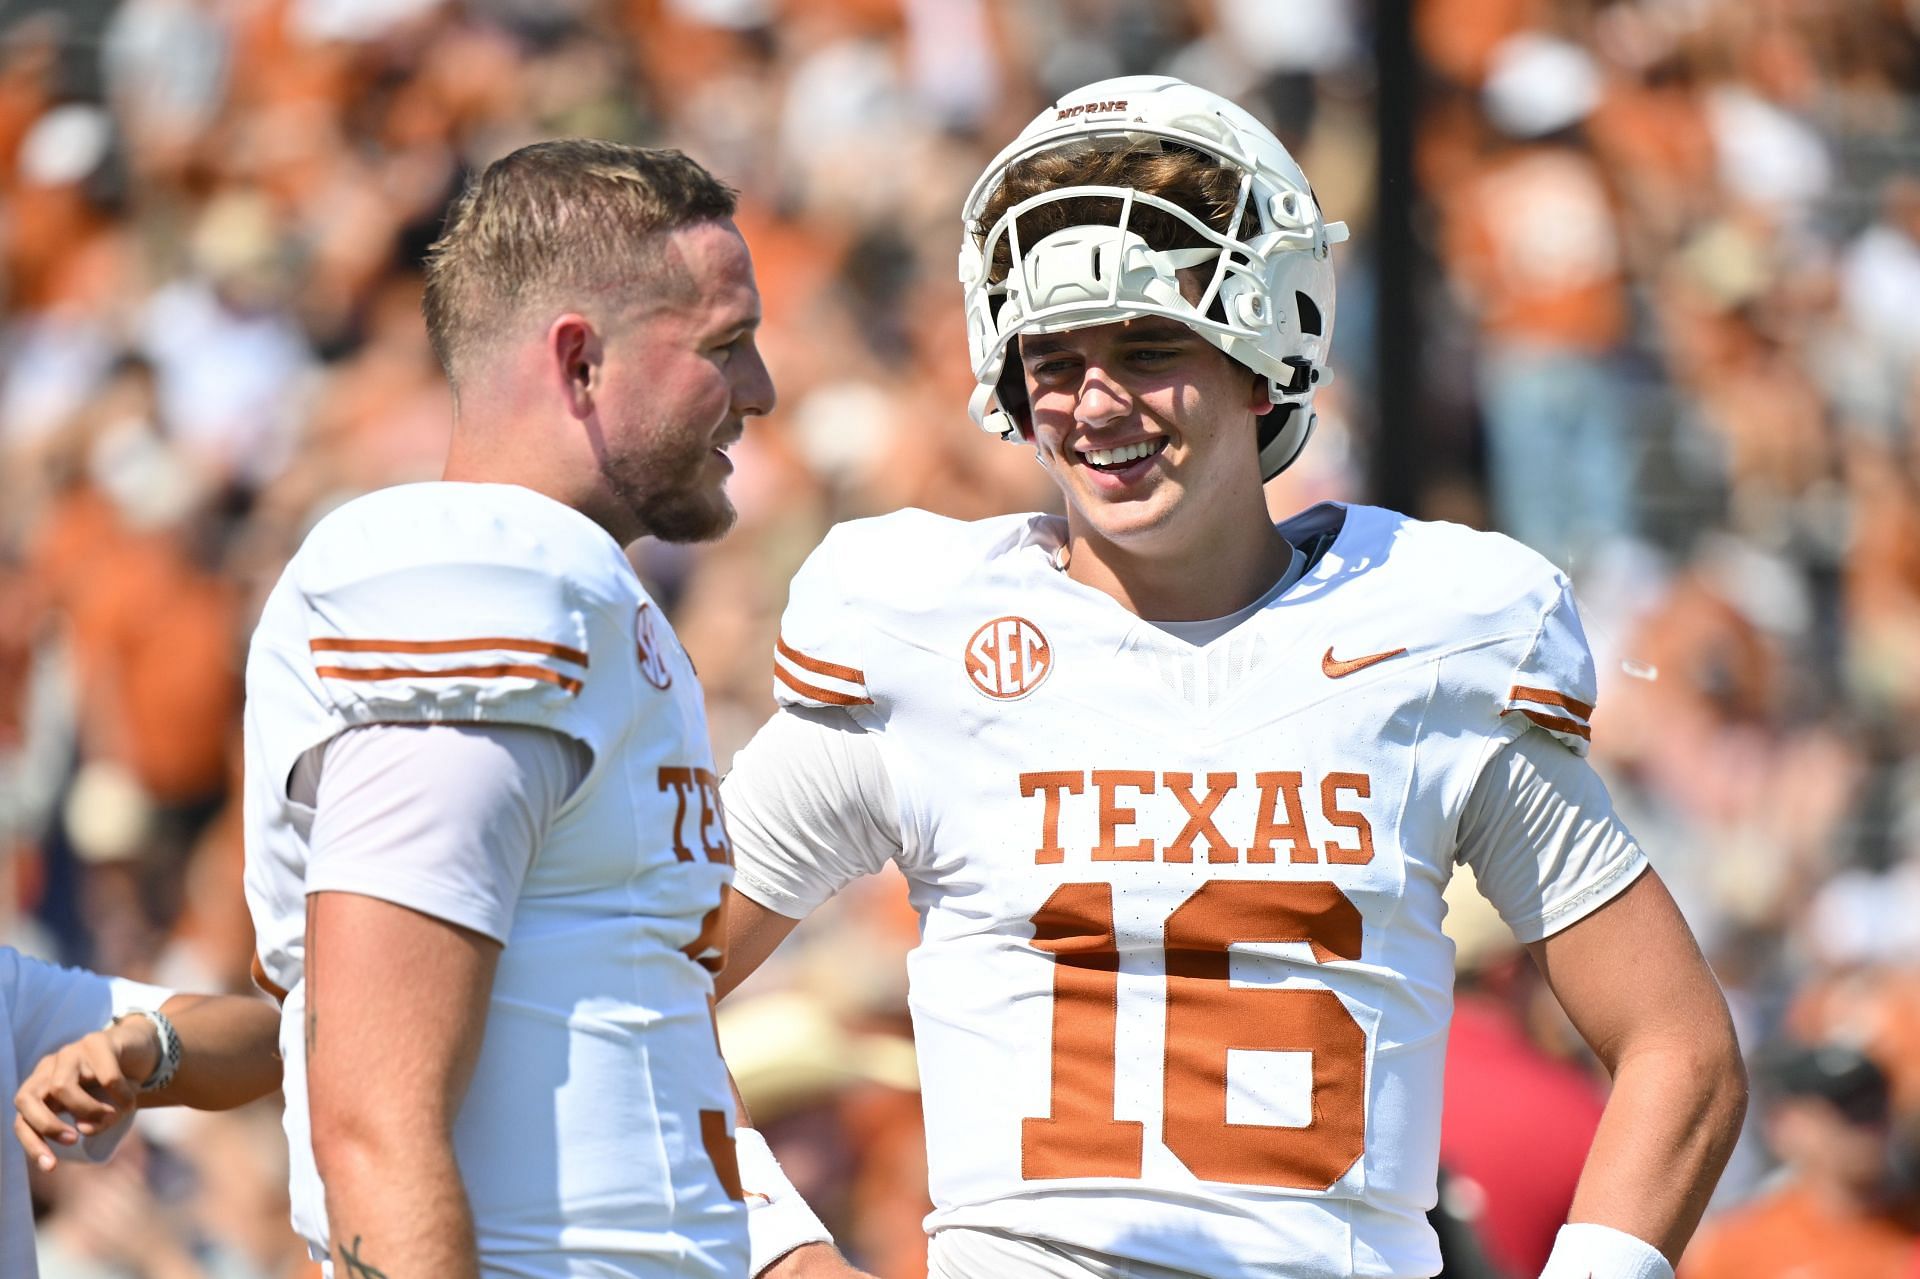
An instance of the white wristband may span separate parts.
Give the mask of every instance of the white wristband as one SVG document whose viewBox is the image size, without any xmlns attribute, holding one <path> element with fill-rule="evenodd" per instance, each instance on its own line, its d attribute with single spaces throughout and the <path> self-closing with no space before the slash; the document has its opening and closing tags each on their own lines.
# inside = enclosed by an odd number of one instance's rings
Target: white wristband
<svg viewBox="0 0 1920 1279">
<path fill-rule="evenodd" d="M 1560 1227 L 1553 1250 L 1539 1279 L 1675 1279 L 1672 1266 L 1656 1248 L 1632 1234 L 1595 1223 L 1570 1223 Z"/>
<path fill-rule="evenodd" d="M 748 1207 L 749 1276 L 756 1276 L 786 1254 L 803 1245 L 815 1242 L 833 1243 L 831 1234 L 784 1174 L 763 1136 L 755 1128 L 739 1127 L 735 1131 L 736 1157 Z"/>
</svg>

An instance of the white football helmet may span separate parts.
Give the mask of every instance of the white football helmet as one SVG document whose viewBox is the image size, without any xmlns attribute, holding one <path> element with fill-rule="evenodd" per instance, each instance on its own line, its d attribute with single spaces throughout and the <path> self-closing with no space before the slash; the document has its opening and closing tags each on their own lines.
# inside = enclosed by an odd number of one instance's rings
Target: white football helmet
<svg viewBox="0 0 1920 1279">
<path fill-rule="evenodd" d="M 1326 223 L 1303 173 L 1282 144 L 1248 112 L 1223 97 L 1167 76 L 1128 76 L 1087 84 L 1046 109 L 990 163 L 965 200 L 959 267 L 976 388 L 968 408 L 977 425 L 1007 440 L 1021 439 L 1023 423 L 996 398 L 1009 344 L 1018 334 L 1056 332 L 1148 315 L 1175 317 L 1236 361 L 1265 378 L 1275 410 L 1262 419 L 1259 454 L 1263 481 L 1293 462 L 1314 428 L 1313 393 L 1324 382 L 1335 308 L 1330 246 L 1348 238 L 1344 223 Z M 1201 152 L 1242 173 L 1237 206 L 1224 235 L 1178 205 L 1128 187 L 1062 186 L 1012 206 L 992 227 L 981 225 L 982 212 L 1014 164 L 1042 151 L 1069 144 L 1114 149 L 1157 141 Z M 1058 230 L 1030 246 L 1021 242 L 1017 218 L 1049 202 L 1100 196 L 1120 202 L 1114 222 Z M 1189 226 L 1209 247 L 1156 250 L 1128 226 L 1134 209 L 1144 204 L 1165 211 Z M 1199 299 L 1190 303 L 1179 288 L 1178 271 L 1212 262 L 1212 275 Z M 1003 280 L 990 282 L 990 265 L 1004 240 L 1012 265 Z"/>
</svg>

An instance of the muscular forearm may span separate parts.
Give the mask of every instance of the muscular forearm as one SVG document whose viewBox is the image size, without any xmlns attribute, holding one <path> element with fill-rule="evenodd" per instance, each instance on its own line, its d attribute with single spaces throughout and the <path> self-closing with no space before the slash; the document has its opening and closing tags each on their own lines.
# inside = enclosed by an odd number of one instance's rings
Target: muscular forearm
<svg viewBox="0 0 1920 1279">
<path fill-rule="evenodd" d="M 342 893 L 319 893 L 311 897 L 305 995 L 307 1079 L 314 1156 L 325 1190 L 335 1279 L 476 1279 L 478 1268 L 474 1225 L 453 1148 L 454 1121 L 477 1058 L 499 945 L 483 936 L 381 900 Z"/>
<path fill-rule="evenodd" d="M 1671 897 L 1655 874 L 1648 870 L 1623 892 L 1579 922 L 1528 947 L 1571 1020 L 1612 1076 L 1614 1086 L 1576 1192 L 1569 1219 L 1625 1232 L 1651 1244 L 1674 1262 L 1691 1236 L 1737 1136 L 1746 1105 L 1746 1081 L 1733 1026 L 1721 990 Z M 1647 974 L 1659 974 L 1658 985 L 1650 989 Z"/>
<path fill-rule="evenodd" d="M 473 1224 L 462 1181 L 449 1144 L 444 1141 L 401 1142 L 363 1133 L 323 1134 L 322 1122 L 316 1117 L 315 1146 L 326 1197 L 331 1237 L 330 1250 L 337 1279 L 477 1279 L 478 1267 Z"/>
<path fill-rule="evenodd" d="M 1568 1219 L 1611 1226 L 1653 1243 L 1674 1263 L 1694 1231 L 1737 1137 L 1746 1106 L 1746 1078 L 1730 1036 L 1725 1042 L 1698 1043 L 1640 1050 L 1618 1061 L 1611 1095 L 1580 1180 Z"/>
</svg>

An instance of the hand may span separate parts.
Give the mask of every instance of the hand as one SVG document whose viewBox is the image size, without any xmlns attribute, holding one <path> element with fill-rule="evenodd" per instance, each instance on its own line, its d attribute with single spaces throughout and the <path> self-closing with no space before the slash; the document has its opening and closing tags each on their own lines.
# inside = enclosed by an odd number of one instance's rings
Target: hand
<svg viewBox="0 0 1920 1279">
<path fill-rule="evenodd" d="M 757 1279 L 874 1279 L 874 1277 L 851 1266 L 830 1243 L 808 1243 L 786 1254 L 761 1272 Z"/>
<path fill-rule="evenodd" d="M 58 1161 L 48 1142 L 69 1146 L 127 1120 L 139 1106 L 135 1080 L 147 1079 L 158 1060 L 160 1048 L 152 1023 L 144 1017 L 129 1017 L 89 1034 L 42 1058 L 19 1088 L 14 1099 L 18 1113 L 13 1127 L 28 1158 L 44 1170 L 51 1170 Z"/>
</svg>

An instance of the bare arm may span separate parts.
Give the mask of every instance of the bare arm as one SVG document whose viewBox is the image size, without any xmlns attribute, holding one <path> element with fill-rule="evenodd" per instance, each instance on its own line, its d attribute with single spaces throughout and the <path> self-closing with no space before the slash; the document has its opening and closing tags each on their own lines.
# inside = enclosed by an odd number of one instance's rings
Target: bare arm
<svg viewBox="0 0 1920 1279">
<path fill-rule="evenodd" d="M 771 909 L 733 889 L 727 912 L 728 929 L 727 964 L 715 982 L 717 999 L 730 994 L 770 956 L 800 922 Z M 806 1243 L 781 1256 L 760 1272 L 756 1279 L 872 1279 L 849 1264 L 831 1243 Z M 751 1127 L 751 1116 L 731 1076 L 739 1127 Z"/>
<path fill-rule="evenodd" d="M 1649 870 L 1613 901 L 1574 925 L 1528 947 L 1535 961 L 1573 1023 L 1613 1078 L 1613 1086 L 1568 1218 L 1621 1230 L 1654 1244 L 1671 1262 L 1677 1260 L 1698 1223 L 1738 1134 L 1747 1101 L 1747 1080 L 1724 997 L 1682 916 L 1656 874 Z"/>
<path fill-rule="evenodd" d="M 69 1146 L 126 1120 L 140 1107 L 180 1105 L 209 1110 L 226 1109 L 249 1102 L 280 1087 L 281 1065 L 277 1053 L 279 1009 L 262 999 L 249 996 L 175 995 L 160 1006 L 180 1037 L 182 1053 L 177 1073 L 165 1088 L 141 1095 L 137 1086 L 154 1075 L 162 1054 L 156 1026 L 143 1016 L 128 1016 L 42 1057 L 16 1092 L 15 1130 L 29 1159 L 48 1170 L 56 1163 L 48 1141 Z"/>
<path fill-rule="evenodd" d="M 740 753 L 722 791 L 743 879 L 752 867 L 770 891 L 805 910 L 854 877 L 876 870 L 900 849 L 896 800 L 875 740 L 843 711 L 787 707 L 773 717 Z M 756 1133 L 738 1138 L 749 1201 L 750 1252 L 764 1279 L 863 1279 L 828 1242 L 793 1242 L 817 1238 L 826 1232 L 779 1170 Z M 751 976 L 799 922 L 735 890 L 728 905 L 728 963 L 715 984 L 722 998 Z M 752 1124 L 736 1084 L 735 1095 L 740 1127 Z M 756 1198 L 754 1179 L 765 1178 Z"/>
<path fill-rule="evenodd" d="M 716 999 L 724 999 L 764 963 L 800 922 L 761 904 L 733 888 L 725 915 L 727 927 L 726 964 L 715 980 Z"/>
<path fill-rule="evenodd" d="M 305 1035 L 313 1149 L 325 1188 L 335 1272 L 343 1279 L 422 1276 L 476 1279 L 478 1270 L 473 1223 L 452 1145 L 452 1126 L 476 1064 L 500 945 L 480 934 L 385 901 L 350 893 L 322 892 L 309 897 Z"/>
</svg>

